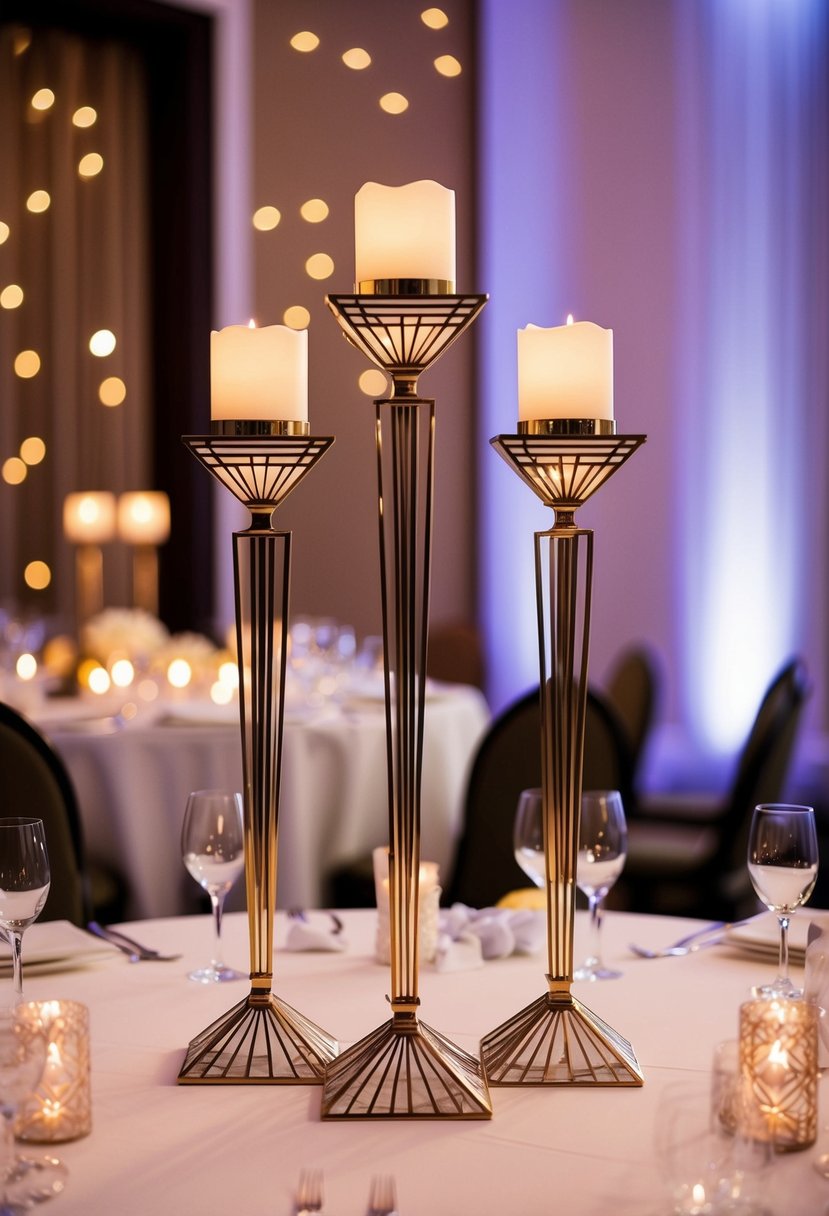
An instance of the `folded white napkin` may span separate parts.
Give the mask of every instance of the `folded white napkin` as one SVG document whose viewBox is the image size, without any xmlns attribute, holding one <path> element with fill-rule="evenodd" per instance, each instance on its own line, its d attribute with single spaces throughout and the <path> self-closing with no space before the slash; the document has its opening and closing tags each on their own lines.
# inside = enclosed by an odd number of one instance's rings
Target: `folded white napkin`
<svg viewBox="0 0 829 1216">
<path fill-rule="evenodd" d="M 451 971 L 478 967 L 485 961 L 504 958 L 514 954 L 534 954 L 542 948 L 546 938 L 545 912 L 539 910 L 496 908 L 474 909 L 459 903 L 440 911 L 438 944 L 435 966 L 438 971 Z"/>
<path fill-rule="evenodd" d="M 331 924 L 327 919 L 324 926 L 303 920 L 291 920 L 289 925 L 285 949 L 295 951 L 342 952 L 347 948 L 347 941 L 342 932 L 332 933 Z"/>
<path fill-rule="evenodd" d="M 829 927 L 825 921 L 810 923 L 807 934 L 807 944 L 805 958 L 804 997 L 819 1006 L 821 1011 L 819 1022 L 819 1045 L 818 1066 L 822 1069 L 829 1067 Z"/>
</svg>

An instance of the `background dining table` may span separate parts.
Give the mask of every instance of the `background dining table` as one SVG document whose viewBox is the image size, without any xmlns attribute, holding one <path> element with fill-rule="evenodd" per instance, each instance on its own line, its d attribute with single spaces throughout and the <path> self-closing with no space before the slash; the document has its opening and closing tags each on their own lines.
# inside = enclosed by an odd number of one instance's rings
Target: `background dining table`
<svg viewBox="0 0 829 1216">
<path fill-rule="evenodd" d="M 186 972 L 209 957 L 211 921 L 201 916 L 141 922 L 131 929 L 146 945 L 183 953 L 179 961 L 131 963 L 120 954 L 85 968 L 25 976 L 29 999 L 73 998 L 89 1004 L 91 1020 L 93 1125 L 90 1136 L 57 1148 L 69 1171 L 65 1192 L 45 1208 L 51 1216 L 223 1214 L 244 1211 L 291 1216 L 301 1169 L 324 1170 L 326 1215 L 364 1216 L 372 1175 L 385 1172 L 395 1176 L 400 1216 L 495 1216 L 565 1212 L 576 1216 L 665 1216 L 670 1210 L 660 1179 L 655 1129 L 661 1097 L 671 1080 L 695 1080 L 708 1085 L 715 1045 L 737 1035 L 738 1011 L 753 985 L 773 977 L 774 963 L 723 945 L 680 958 L 649 961 L 632 957 L 628 942 L 665 946 L 692 925 L 687 921 L 613 912 L 605 923 L 605 956 L 623 971 L 622 979 L 574 987 L 575 995 L 632 1042 L 645 1076 L 643 1088 L 494 1088 L 491 1121 L 398 1120 L 321 1122 L 319 1085 L 177 1085 L 187 1042 L 246 993 L 246 982 L 204 987 L 187 980 Z M 348 1044 L 387 1020 L 388 970 L 373 960 L 376 914 L 370 909 L 343 912 L 345 948 L 339 952 L 287 951 L 288 917 L 276 915 L 276 989 L 283 998 Z M 481 1037 L 545 990 L 545 954 L 489 961 L 476 969 L 441 972 L 424 965 L 419 976 L 422 1020 L 474 1053 Z M 829 1210 L 829 1184 L 812 1167 L 828 1136 L 824 1128 L 815 1147 L 776 1157 L 759 1179 L 765 1210 L 773 1216 L 821 1216 Z M 234 913 L 225 924 L 227 962 L 247 967 L 247 919 Z M 582 913 L 577 916 L 576 957 L 586 949 L 587 927 Z"/>
<path fill-rule="evenodd" d="M 242 789 L 239 706 L 216 707 L 207 701 L 171 701 L 126 720 L 93 702 L 77 699 L 43 705 L 33 718 L 64 760 L 76 791 L 89 859 L 125 878 L 127 915 L 131 920 L 199 911 L 201 892 L 181 863 L 180 835 L 187 795 L 196 788 Z M 347 700 L 310 705 L 296 696 L 286 704 L 279 828 L 279 873 L 277 899 L 280 907 L 316 907 L 326 900 L 326 876 L 337 867 L 369 855 L 374 847 L 388 842 L 386 732 L 382 685 L 373 684 Z M 422 857 L 438 863 L 442 877 L 447 881 L 463 816 L 463 799 L 470 762 L 490 719 L 486 700 L 476 687 L 428 683 L 424 732 Z M 228 895 L 227 909 L 245 907 L 242 882 Z"/>
</svg>

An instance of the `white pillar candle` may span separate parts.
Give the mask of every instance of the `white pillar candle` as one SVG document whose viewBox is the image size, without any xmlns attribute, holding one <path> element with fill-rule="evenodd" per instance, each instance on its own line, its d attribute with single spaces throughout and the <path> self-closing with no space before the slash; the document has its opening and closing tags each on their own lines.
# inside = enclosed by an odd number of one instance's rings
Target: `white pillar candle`
<svg viewBox="0 0 829 1216">
<path fill-rule="evenodd" d="M 421 861 L 419 867 L 418 899 L 419 903 L 418 930 L 420 959 L 426 963 L 434 961 L 437 949 L 439 906 L 441 891 L 439 884 L 439 868 L 437 862 Z M 389 849 L 383 846 L 373 849 L 373 865 L 378 916 L 375 951 L 377 961 L 387 965 L 390 961 L 390 902 Z"/>
<path fill-rule="evenodd" d="M 613 332 L 586 320 L 552 328 L 543 328 L 532 325 L 518 331 L 518 379 L 519 421 L 554 419 L 613 419 Z"/>
<path fill-rule="evenodd" d="M 63 526 L 66 539 L 75 544 L 82 545 L 98 545 L 112 540 L 115 533 L 116 517 L 116 503 L 114 495 L 109 492 L 76 492 L 66 496 L 63 509 Z"/>
<path fill-rule="evenodd" d="M 355 277 L 357 285 L 371 281 L 408 279 L 445 281 L 455 287 L 455 193 L 431 180 L 422 180 L 398 187 L 383 186 L 373 182 L 366 183 L 355 196 Z"/>
<path fill-rule="evenodd" d="M 170 524 L 170 506 L 168 497 L 164 492 L 148 491 L 123 493 L 118 499 L 118 532 L 120 540 L 131 545 L 156 545 L 164 543 L 169 538 Z"/>
<path fill-rule="evenodd" d="M 214 420 L 308 421 L 308 355 L 307 330 L 297 330 L 278 325 L 259 328 L 238 325 L 211 332 L 211 415 Z"/>
</svg>

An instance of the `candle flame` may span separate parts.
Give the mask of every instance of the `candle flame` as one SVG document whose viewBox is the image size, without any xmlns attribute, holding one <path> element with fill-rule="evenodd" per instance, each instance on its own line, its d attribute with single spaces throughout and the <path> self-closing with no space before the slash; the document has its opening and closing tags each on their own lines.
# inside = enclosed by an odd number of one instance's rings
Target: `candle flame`
<svg viewBox="0 0 829 1216">
<path fill-rule="evenodd" d="M 251 318 L 248 324 L 248 328 L 252 330 L 256 328 L 256 326 L 255 322 L 253 318 Z"/>
<path fill-rule="evenodd" d="M 567 326 L 572 326 L 574 323 L 574 317 L 572 313 L 568 313 L 566 321 Z"/>
<path fill-rule="evenodd" d="M 782 1045 L 781 1040 L 777 1039 L 774 1043 L 769 1052 L 768 1059 L 769 1064 L 779 1065 L 785 1068 L 788 1067 L 788 1053 Z"/>
</svg>

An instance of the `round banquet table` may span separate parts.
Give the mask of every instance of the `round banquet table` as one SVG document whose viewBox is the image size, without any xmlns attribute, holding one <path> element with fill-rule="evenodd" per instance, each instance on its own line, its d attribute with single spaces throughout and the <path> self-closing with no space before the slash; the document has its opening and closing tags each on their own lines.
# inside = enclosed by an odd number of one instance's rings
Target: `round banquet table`
<svg viewBox="0 0 829 1216">
<path fill-rule="evenodd" d="M 643 1088 L 492 1088 L 493 1118 L 488 1121 L 321 1122 L 319 1086 L 245 1085 L 178 1086 L 176 1080 L 188 1041 L 245 994 L 246 982 L 204 988 L 186 980 L 186 972 L 209 957 L 212 930 L 207 916 L 140 922 L 132 930 L 145 944 L 183 951 L 180 962 L 130 964 L 121 954 L 86 968 L 24 978 L 28 999 L 76 999 L 89 1004 L 91 1016 L 93 1129 L 89 1137 L 55 1148 L 70 1171 L 65 1193 L 42 1210 L 52 1216 L 201 1214 L 215 1216 L 244 1211 L 290 1216 L 301 1168 L 324 1170 L 327 1216 L 364 1216 L 372 1174 L 395 1175 L 400 1216 L 496 1216 L 565 1212 L 577 1216 L 667 1216 L 653 1138 L 658 1101 L 666 1085 L 677 1078 L 707 1080 L 716 1043 L 737 1036 L 738 1010 L 753 984 L 773 978 L 775 965 L 722 947 L 658 961 L 636 960 L 625 947 L 632 940 L 659 947 L 676 939 L 692 922 L 612 912 L 605 921 L 605 957 L 625 973 L 617 981 L 575 986 L 574 993 L 632 1043 L 646 1078 Z M 288 927 L 283 913 L 276 917 L 276 991 L 347 1045 L 387 1020 L 388 970 L 373 962 L 374 911 L 343 912 L 347 949 L 341 953 L 295 953 L 283 949 Z M 545 990 L 543 954 L 488 962 L 475 970 L 441 973 L 424 966 L 419 981 L 423 1020 L 473 1053 L 481 1037 Z M 822 1216 L 829 1206 L 829 1184 L 812 1169 L 827 1132 L 814 1148 L 777 1157 L 762 1177 L 762 1194 L 771 1216 Z M 247 964 L 247 919 L 234 913 L 226 921 L 226 962 L 243 967 Z M 586 947 L 586 923 L 577 915 L 576 958 Z"/>
<path fill-rule="evenodd" d="M 132 920 L 200 910 L 200 891 L 181 862 L 180 835 L 187 795 L 197 788 L 242 788 L 240 728 L 237 708 L 220 709 L 209 704 L 174 703 L 127 723 L 97 715 L 88 702 L 75 706 L 71 717 L 66 707 L 54 706 L 34 718 L 64 760 L 76 789 L 89 858 L 124 875 L 128 887 L 127 914 Z M 325 877 L 332 870 L 388 842 L 388 805 L 384 703 L 376 695 L 311 711 L 294 703 L 286 708 L 280 804 L 277 902 L 280 907 L 316 907 L 326 902 Z M 474 687 L 428 685 L 424 731 L 421 857 L 439 863 L 441 875 L 448 878 L 461 823 L 468 768 L 490 717 L 484 696 Z M 227 908 L 244 907 L 243 882 L 228 896 Z"/>
</svg>

